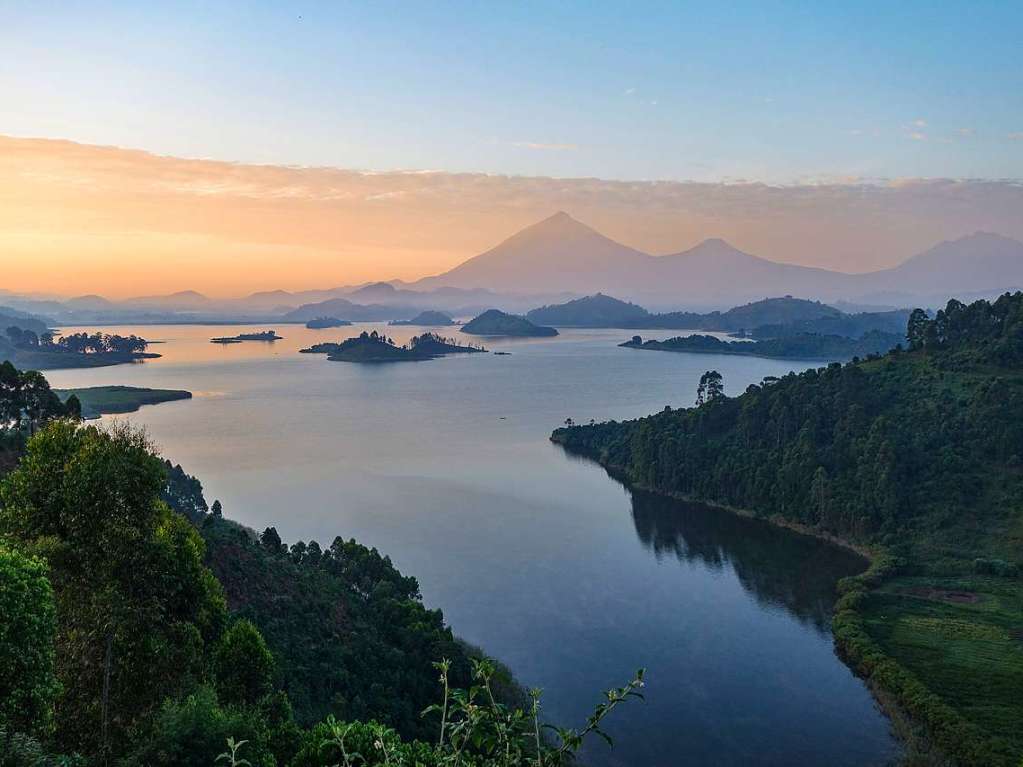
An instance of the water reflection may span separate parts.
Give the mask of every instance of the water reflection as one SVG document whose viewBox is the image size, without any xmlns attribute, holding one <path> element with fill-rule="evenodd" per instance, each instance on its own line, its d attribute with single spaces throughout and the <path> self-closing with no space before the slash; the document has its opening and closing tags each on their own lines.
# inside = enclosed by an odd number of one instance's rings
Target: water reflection
<svg viewBox="0 0 1023 767">
<path fill-rule="evenodd" d="M 747 592 L 765 607 L 783 608 L 803 622 L 813 626 L 822 633 L 828 632 L 837 579 L 865 570 L 866 561 L 852 552 L 776 526 L 762 520 L 751 519 L 707 506 L 635 489 L 632 494 L 632 515 L 637 537 L 657 558 L 674 557 L 681 562 L 701 564 L 711 569 L 731 569 Z"/>
</svg>

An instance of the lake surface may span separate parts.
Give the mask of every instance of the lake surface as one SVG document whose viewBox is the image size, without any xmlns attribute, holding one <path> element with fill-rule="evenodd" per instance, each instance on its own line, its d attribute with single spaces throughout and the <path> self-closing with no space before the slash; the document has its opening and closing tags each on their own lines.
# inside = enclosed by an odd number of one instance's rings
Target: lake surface
<svg viewBox="0 0 1023 767">
<path fill-rule="evenodd" d="M 593 463 L 567 455 L 547 438 L 568 416 L 577 422 L 630 418 L 692 403 L 700 374 L 711 368 L 723 373 L 727 394 L 805 364 L 763 359 L 618 349 L 633 331 L 571 330 L 554 339 L 483 341 L 511 356 L 464 355 L 423 362 L 362 366 L 296 353 L 299 348 L 383 325 L 322 330 L 278 326 L 283 342 L 212 345 L 208 338 L 266 327 L 163 326 L 99 328 L 159 340 L 162 359 L 135 365 L 46 373 L 55 387 L 113 384 L 190 389 L 196 398 L 142 409 L 129 419 L 146 427 L 166 456 L 200 478 L 209 501 L 219 497 L 228 516 L 259 530 L 273 524 L 287 542 L 353 537 L 388 554 L 401 570 L 418 578 L 427 604 L 441 609 L 457 633 L 507 663 L 526 686 L 542 686 L 548 719 L 573 726 L 582 723 L 603 690 L 626 683 L 638 666 L 647 667 L 646 701 L 619 708 L 607 726 L 617 744 L 612 752 L 597 742 L 585 754 L 588 765 L 854 766 L 888 764 L 900 751 L 863 684 L 835 656 L 828 626 L 836 579 L 863 569 L 863 562 L 843 550 L 759 522 L 625 488 Z M 400 343 L 421 329 L 387 328 Z"/>
</svg>

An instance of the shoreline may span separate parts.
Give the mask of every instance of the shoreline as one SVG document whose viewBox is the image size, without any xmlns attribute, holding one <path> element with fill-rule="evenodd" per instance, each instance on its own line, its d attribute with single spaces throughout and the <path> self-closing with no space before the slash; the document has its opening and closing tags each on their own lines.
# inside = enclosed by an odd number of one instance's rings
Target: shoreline
<svg viewBox="0 0 1023 767">
<path fill-rule="evenodd" d="M 834 545 L 856 554 L 866 561 L 867 567 L 860 573 L 840 579 L 836 585 L 837 598 L 832 607 L 831 632 L 836 656 L 852 673 L 863 681 L 875 704 L 889 722 L 893 735 L 903 750 L 898 759 L 897 765 L 920 767 L 947 767 L 953 762 L 929 734 L 927 721 L 913 714 L 899 699 L 898 692 L 886 686 L 875 672 L 885 661 L 896 666 L 902 674 L 909 674 L 868 637 L 862 627 L 862 617 L 856 608 L 868 591 L 876 588 L 895 574 L 896 565 L 894 557 L 882 546 L 868 547 L 778 516 L 759 516 L 753 511 L 690 496 L 683 493 L 662 490 L 629 480 L 627 471 L 621 467 L 607 464 L 586 452 L 572 452 L 552 434 L 549 440 L 569 453 L 587 458 L 603 468 L 608 474 L 630 491 L 634 489 L 681 501 L 700 504 L 747 519 L 756 520 Z M 865 638 L 870 647 L 863 647 L 855 641 Z M 869 656 L 867 651 L 882 656 L 880 660 Z"/>
</svg>

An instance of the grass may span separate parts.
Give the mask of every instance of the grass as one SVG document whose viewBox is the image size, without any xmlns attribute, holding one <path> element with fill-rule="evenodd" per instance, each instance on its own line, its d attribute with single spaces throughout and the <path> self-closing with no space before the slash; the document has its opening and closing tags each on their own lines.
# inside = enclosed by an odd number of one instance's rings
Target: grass
<svg viewBox="0 0 1023 767">
<path fill-rule="evenodd" d="M 192 398 L 191 392 L 183 390 L 156 389 L 121 386 L 102 386 L 96 387 L 55 390 L 62 401 L 66 401 L 73 393 L 81 401 L 83 418 L 97 418 L 101 415 L 110 414 L 120 414 L 134 412 L 144 405 L 152 405 L 165 402 Z"/>
<path fill-rule="evenodd" d="M 861 609 L 866 630 L 883 651 L 924 682 L 930 690 L 952 705 L 966 720 L 1005 740 L 1020 759 L 1023 755 L 1023 583 L 1019 579 L 973 576 L 951 578 L 929 577 L 900 577 L 889 580 L 868 596 Z"/>
</svg>

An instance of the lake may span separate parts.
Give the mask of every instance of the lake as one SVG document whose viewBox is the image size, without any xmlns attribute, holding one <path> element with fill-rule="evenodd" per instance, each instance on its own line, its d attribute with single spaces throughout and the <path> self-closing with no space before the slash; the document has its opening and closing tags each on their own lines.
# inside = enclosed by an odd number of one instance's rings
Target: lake
<svg viewBox="0 0 1023 767">
<path fill-rule="evenodd" d="M 377 366 L 330 362 L 324 356 L 297 354 L 298 348 L 386 326 L 369 324 L 322 330 L 277 325 L 282 341 L 214 346 L 209 338 L 270 327 L 156 326 L 85 328 L 157 339 L 163 359 L 108 368 L 46 372 L 55 388 L 115 384 L 192 390 L 194 399 L 141 409 L 129 419 L 145 426 L 166 456 L 200 478 L 208 500 L 221 499 L 226 515 L 259 530 L 274 524 L 286 542 L 353 537 L 388 554 L 403 572 L 417 576 L 427 605 L 441 608 L 456 633 L 507 663 L 525 685 L 543 687 L 546 716 L 562 724 L 580 726 L 603 690 L 626 683 L 638 666 L 647 668 L 646 701 L 619 708 L 608 725 L 616 749 L 596 743 L 586 751 L 587 765 L 620 765 L 824 765 L 834 767 L 887 764 L 901 753 L 865 687 L 835 656 L 828 624 L 836 580 L 863 569 L 864 562 L 844 550 L 748 518 L 627 489 L 590 461 L 569 456 L 547 438 L 564 421 L 623 419 L 692 404 L 700 374 L 711 368 L 722 373 L 727 394 L 808 364 L 744 357 L 641 351 L 616 347 L 634 331 L 568 330 L 552 339 L 474 339 L 511 355 L 479 354 Z M 422 329 L 385 328 L 400 343 Z"/>
</svg>

